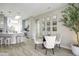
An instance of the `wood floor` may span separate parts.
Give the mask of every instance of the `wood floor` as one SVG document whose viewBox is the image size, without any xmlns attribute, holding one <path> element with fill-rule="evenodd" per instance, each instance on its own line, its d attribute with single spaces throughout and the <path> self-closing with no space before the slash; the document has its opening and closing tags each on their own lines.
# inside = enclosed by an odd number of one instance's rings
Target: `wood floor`
<svg viewBox="0 0 79 59">
<path fill-rule="evenodd" d="M 42 45 L 38 45 L 36 50 L 34 47 L 35 46 L 33 41 L 30 39 L 26 39 L 24 43 L 21 43 L 16 45 L 6 46 L 7 47 L 3 46 L 5 47 L 0 47 L 0 56 L 68 56 L 73 56 L 72 52 L 70 50 L 62 49 L 64 48 L 59 49 L 58 47 L 55 47 L 55 54 L 53 54 L 52 50 L 48 50 L 48 51 L 47 55 L 45 55 L 45 49 L 42 49 Z"/>
</svg>

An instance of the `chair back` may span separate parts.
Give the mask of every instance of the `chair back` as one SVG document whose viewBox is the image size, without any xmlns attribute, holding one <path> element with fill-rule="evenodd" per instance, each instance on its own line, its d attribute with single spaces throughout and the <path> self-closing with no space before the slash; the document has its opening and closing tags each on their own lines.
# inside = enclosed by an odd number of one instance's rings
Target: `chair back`
<svg viewBox="0 0 79 59">
<path fill-rule="evenodd" d="M 38 42 L 36 40 L 36 35 L 33 35 L 33 39 L 34 43 Z"/>
<path fill-rule="evenodd" d="M 45 36 L 46 44 L 46 48 L 50 48 L 48 49 L 53 48 L 54 48 L 55 44 L 55 42 L 56 36 Z"/>
<path fill-rule="evenodd" d="M 61 41 L 62 35 L 61 34 L 57 34 L 56 41 L 60 43 Z"/>
</svg>

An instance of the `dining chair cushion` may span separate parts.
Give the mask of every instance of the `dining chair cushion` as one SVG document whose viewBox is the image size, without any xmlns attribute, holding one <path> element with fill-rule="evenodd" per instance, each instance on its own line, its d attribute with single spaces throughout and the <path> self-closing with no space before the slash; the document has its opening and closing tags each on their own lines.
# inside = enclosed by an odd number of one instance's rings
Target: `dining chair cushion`
<svg viewBox="0 0 79 59">
<path fill-rule="evenodd" d="M 49 49 L 54 48 L 55 44 L 55 42 L 56 36 L 45 36 L 46 42 L 44 44 L 45 47 Z"/>
</svg>

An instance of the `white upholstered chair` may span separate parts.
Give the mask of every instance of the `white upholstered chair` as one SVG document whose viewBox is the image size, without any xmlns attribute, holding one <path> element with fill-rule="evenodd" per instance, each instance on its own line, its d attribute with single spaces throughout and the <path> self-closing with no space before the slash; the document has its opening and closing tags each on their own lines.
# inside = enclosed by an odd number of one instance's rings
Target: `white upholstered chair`
<svg viewBox="0 0 79 59">
<path fill-rule="evenodd" d="M 57 34 L 55 42 L 57 46 L 58 45 L 60 49 L 61 38 L 62 40 L 62 35 L 61 34 Z"/>
<path fill-rule="evenodd" d="M 36 36 L 33 36 L 34 43 L 35 45 L 35 50 L 37 46 L 37 45 L 41 44 L 42 45 L 43 44 L 43 40 L 38 38 L 37 40 Z"/>
<path fill-rule="evenodd" d="M 54 55 L 54 52 L 55 42 L 56 36 L 45 36 L 45 40 L 47 41 L 44 42 L 44 46 L 46 49 L 46 53 L 47 55 L 47 50 L 50 49 L 52 49 Z"/>
</svg>

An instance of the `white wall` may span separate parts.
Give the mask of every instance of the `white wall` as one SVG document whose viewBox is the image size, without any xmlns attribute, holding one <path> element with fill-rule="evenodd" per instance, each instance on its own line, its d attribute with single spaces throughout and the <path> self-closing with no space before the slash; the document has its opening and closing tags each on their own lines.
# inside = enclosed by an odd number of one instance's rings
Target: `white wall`
<svg viewBox="0 0 79 59">
<path fill-rule="evenodd" d="M 30 33 L 31 31 L 32 40 L 36 35 L 36 24 L 34 20 L 35 19 L 31 19 L 31 26 Z"/>
</svg>

